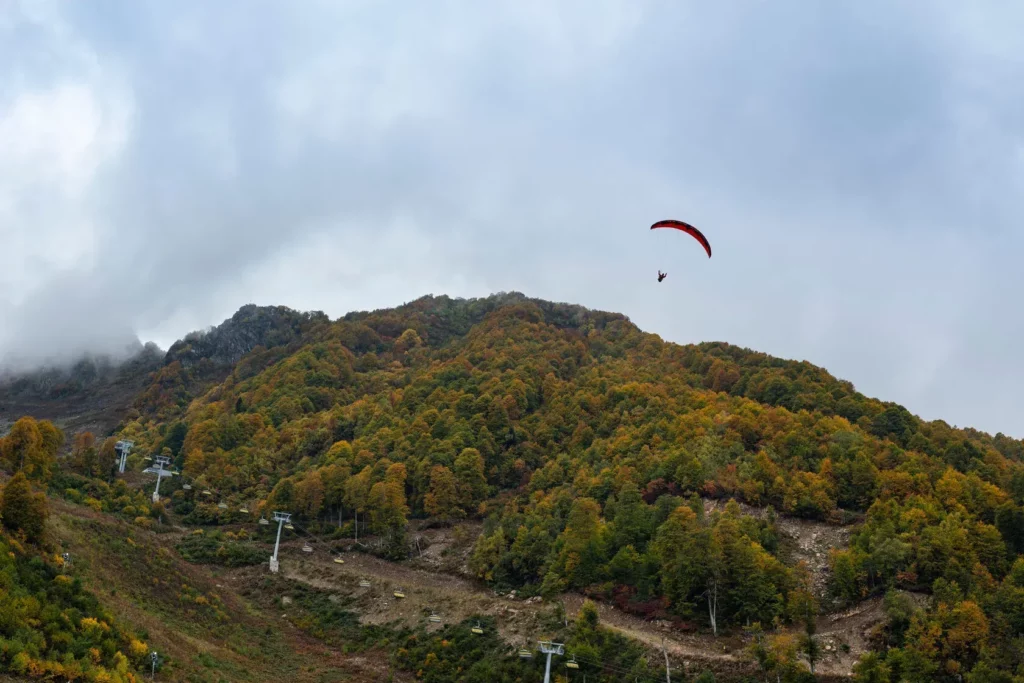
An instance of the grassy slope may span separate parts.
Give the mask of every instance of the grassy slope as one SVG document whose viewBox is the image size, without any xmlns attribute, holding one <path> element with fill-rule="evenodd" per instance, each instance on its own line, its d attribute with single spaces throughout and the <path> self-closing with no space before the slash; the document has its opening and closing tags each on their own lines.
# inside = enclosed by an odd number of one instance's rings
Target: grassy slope
<svg viewBox="0 0 1024 683">
<path fill-rule="evenodd" d="M 288 680 L 298 682 L 312 682 L 381 680 L 384 659 L 379 652 L 349 657 L 300 631 L 278 613 L 265 610 L 225 587 L 208 567 L 187 564 L 172 547 L 181 533 L 160 533 L 144 530 L 87 508 L 54 500 L 51 528 L 56 540 L 73 556 L 73 569 L 111 610 L 146 636 L 150 646 L 169 659 L 157 679 L 195 682 Z M 285 590 L 286 582 L 270 585 L 270 590 Z"/>
</svg>

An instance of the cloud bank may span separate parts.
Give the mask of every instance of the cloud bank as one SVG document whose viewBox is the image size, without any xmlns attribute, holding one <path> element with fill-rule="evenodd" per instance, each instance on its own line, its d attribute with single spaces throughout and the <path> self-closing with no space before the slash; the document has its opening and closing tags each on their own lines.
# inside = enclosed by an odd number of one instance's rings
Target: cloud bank
<svg viewBox="0 0 1024 683">
<path fill-rule="evenodd" d="M 723 340 L 822 365 L 868 394 L 900 402 L 925 417 L 1024 437 L 1017 397 L 1024 380 L 1021 248 L 1024 241 L 1024 50 L 1024 9 L 997 2 L 870 2 L 813 6 L 795 0 L 730 6 L 664 0 L 468 3 L 191 1 L 172 3 L 14 3 L 0 7 L 0 232 L 5 258 L 0 273 L 0 357 L 24 363 L 122 349 L 139 337 L 166 346 L 189 330 L 218 323 L 246 302 L 325 310 L 330 315 L 403 303 L 426 293 L 479 296 L 506 289 L 625 313 L 643 328 L 677 342 Z M 667 216 L 692 220 L 705 230 L 715 248 L 712 260 L 681 236 L 649 232 L 650 222 Z"/>
</svg>

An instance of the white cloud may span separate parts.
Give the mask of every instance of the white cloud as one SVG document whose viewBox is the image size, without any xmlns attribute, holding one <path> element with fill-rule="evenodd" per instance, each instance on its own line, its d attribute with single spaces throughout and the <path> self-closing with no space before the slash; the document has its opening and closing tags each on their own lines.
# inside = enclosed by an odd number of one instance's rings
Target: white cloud
<svg viewBox="0 0 1024 683">
<path fill-rule="evenodd" d="M 81 43 L 46 3 L 9 6 L 0 29 L 0 37 L 17 37 L 19 31 L 36 34 L 47 47 L 50 59 L 12 47 L 5 80 L 9 85 L 0 96 L 0 238 L 7 258 L 0 274 L 0 313 L 7 324 L 0 326 L 0 356 L 11 354 L 24 358 L 53 354 L 68 341 L 55 334 L 41 342 L 21 328 L 33 296 L 60 278 L 102 267 L 104 225 L 97 215 L 92 192 L 99 177 L 124 152 L 130 133 L 132 103 L 122 84 L 103 69 L 95 54 Z"/>
<path fill-rule="evenodd" d="M 400 303 L 427 292 L 474 296 L 502 289 L 621 311 L 645 328 L 679 342 L 719 339 L 821 364 L 873 396 L 904 402 L 915 413 L 1024 435 L 1024 421 L 1012 412 L 1024 370 L 1014 346 L 1000 342 L 1024 334 L 1016 300 L 1024 279 L 1017 262 L 1024 211 L 1024 100 L 1017 85 L 1024 76 L 1019 10 L 986 2 L 808 4 L 794 1 L 745 5 L 614 0 L 404 3 L 259 0 L 211 3 L 113 3 L 103 15 L 77 3 L 28 4 L 0 16 L 4 135 L 22 150 L 0 165 L 0 204 L 19 216 L 0 225 L 25 258 L 1 272 L 0 314 L 10 339 L 74 347 L 114 343 L 127 325 L 165 345 L 191 328 L 216 324 L 248 301 L 339 313 Z M 651 221 L 673 215 L 695 220 L 715 245 L 711 261 L 693 244 L 649 234 Z M 653 282 L 658 267 L 671 273 L 663 284 Z"/>
<path fill-rule="evenodd" d="M 9 260 L 0 284 L 11 299 L 18 301 L 55 271 L 94 265 L 98 256 L 97 228 L 90 218 L 88 191 L 101 167 L 119 153 L 125 142 L 126 112 L 121 103 L 111 103 L 107 111 L 94 90 L 82 83 L 64 83 L 48 89 L 22 92 L 0 107 L 0 220 L 0 237 L 9 253 L 20 257 Z"/>
</svg>

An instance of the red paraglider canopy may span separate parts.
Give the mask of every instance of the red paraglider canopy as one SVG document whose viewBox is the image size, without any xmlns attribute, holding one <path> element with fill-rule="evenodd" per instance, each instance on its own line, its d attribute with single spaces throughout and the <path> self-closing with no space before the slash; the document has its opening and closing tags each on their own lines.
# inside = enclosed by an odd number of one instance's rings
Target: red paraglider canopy
<svg viewBox="0 0 1024 683">
<path fill-rule="evenodd" d="M 695 227 L 685 222 L 672 219 L 666 219 L 654 223 L 651 227 L 652 230 L 658 228 L 670 228 L 677 229 L 690 235 L 699 241 L 706 251 L 710 259 L 711 256 L 711 247 L 708 241 L 702 233 Z"/>
</svg>

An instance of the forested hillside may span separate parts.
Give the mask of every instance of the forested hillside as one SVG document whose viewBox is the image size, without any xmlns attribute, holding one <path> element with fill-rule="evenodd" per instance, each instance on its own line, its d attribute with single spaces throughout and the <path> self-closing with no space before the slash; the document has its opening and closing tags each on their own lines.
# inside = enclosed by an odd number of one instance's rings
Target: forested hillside
<svg viewBox="0 0 1024 683">
<path fill-rule="evenodd" d="M 125 683 L 138 680 L 132 672 L 149 653 L 148 647 L 120 623 L 83 585 L 81 579 L 65 574 L 65 558 L 47 541 L 46 530 L 49 508 L 46 496 L 33 485 L 49 481 L 57 452 L 64 440 L 63 433 L 47 421 L 39 422 L 27 418 L 18 421 L 6 436 L 0 438 L 0 464 L 3 470 L 17 472 L 0 486 L 0 671 L 27 677 L 60 680 L 86 680 Z"/>
<path fill-rule="evenodd" d="M 936 598 L 926 611 L 904 610 L 876 640 L 881 654 L 864 662 L 874 675 L 910 680 L 952 680 L 969 671 L 1014 671 L 1022 660 L 1014 643 L 1024 623 L 1024 560 L 1023 442 L 918 419 L 901 406 L 872 399 L 809 363 L 785 361 L 723 343 L 677 346 L 638 329 L 623 316 L 509 294 L 468 301 L 429 296 L 397 309 L 353 314 L 332 323 L 320 316 L 305 317 L 282 344 L 251 347 L 220 381 L 171 355 L 137 402 L 138 418 L 124 424 L 119 436 L 134 439 L 140 452 L 170 454 L 188 481 L 232 505 L 226 511 L 178 490 L 172 508 L 193 523 L 237 522 L 239 506 L 257 515 L 285 509 L 310 528 L 345 536 L 376 535 L 388 557 L 403 559 L 410 552 L 405 530 L 410 517 L 442 524 L 471 517 L 486 521 L 471 560 L 472 571 L 495 586 L 546 594 L 581 589 L 637 612 L 673 619 L 679 627 L 719 630 L 807 621 L 807 614 L 899 589 L 932 593 Z M 782 515 L 857 525 L 849 548 L 834 550 L 828 594 L 815 595 L 804 567 L 788 562 L 777 541 L 774 516 L 748 517 L 734 504 L 707 516 L 700 499 L 732 499 Z"/>
<path fill-rule="evenodd" d="M 245 307 L 222 326 L 177 342 L 145 380 L 115 434 L 64 433 L 48 422 L 22 418 L 0 442 L 0 466 L 15 477 L 5 486 L 2 515 L 14 564 L 6 573 L 9 600 L 34 593 L 32 609 L 65 625 L 69 633 L 34 649 L 18 620 L 0 624 L 0 662 L 5 667 L 98 667 L 125 672 L 126 661 L 138 666 L 142 646 L 119 632 L 89 660 L 85 616 L 116 629 L 91 599 L 53 591 L 64 586 L 45 527 L 45 503 L 33 488 L 145 529 L 225 528 L 176 540 L 174 547 L 186 561 L 242 568 L 265 560 L 267 536 L 253 545 L 258 518 L 286 510 L 304 532 L 400 562 L 423 553 L 419 541 L 423 528 L 474 528 L 461 571 L 499 591 L 549 598 L 582 593 L 641 619 L 657 620 L 675 632 L 745 640 L 746 655 L 766 676 L 799 681 L 824 657 L 816 629 L 868 605 L 881 605 L 882 623 L 861 635 L 870 648 L 854 670 L 863 681 L 1024 681 L 1024 470 L 1022 441 L 921 420 L 900 406 L 870 398 L 810 363 L 787 361 L 721 343 L 677 346 L 640 330 L 624 316 L 503 294 L 476 301 L 428 296 L 396 309 L 350 314 L 337 321 L 284 308 Z M 839 530 L 826 557 L 811 567 L 782 530 L 797 524 Z M 163 501 L 153 504 L 132 475 L 162 453 L 183 473 L 162 483 Z M 412 667 L 454 656 L 444 643 L 408 634 L 410 646 L 393 664 Z M 134 440 L 128 477 L 116 477 L 115 440 Z M 513 681 L 522 669 L 508 662 L 474 670 L 483 680 L 503 666 Z M 457 680 L 457 667 L 430 673 L 429 680 Z M 600 658 L 622 647 L 604 639 Z M 354 642 L 382 636 L 349 630 Z M 69 617 L 60 600 L 83 605 Z M 616 666 L 651 666 L 637 658 Z M 55 587 L 41 598 L 40 581 Z"/>
</svg>

